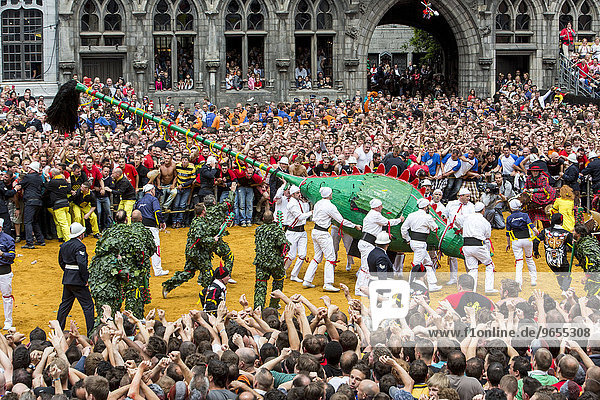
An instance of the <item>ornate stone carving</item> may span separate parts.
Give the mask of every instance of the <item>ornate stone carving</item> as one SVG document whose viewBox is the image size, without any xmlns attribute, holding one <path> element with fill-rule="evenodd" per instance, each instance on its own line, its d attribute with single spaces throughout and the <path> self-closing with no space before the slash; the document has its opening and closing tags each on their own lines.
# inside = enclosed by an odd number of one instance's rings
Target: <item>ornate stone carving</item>
<svg viewBox="0 0 600 400">
<path fill-rule="evenodd" d="M 59 69 L 65 71 L 65 72 L 72 71 L 74 70 L 76 66 L 76 62 L 74 61 L 63 61 L 59 62 Z"/>
<path fill-rule="evenodd" d="M 553 70 L 555 68 L 556 62 L 556 58 L 552 57 L 543 57 L 542 61 L 543 67 L 543 69 L 549 70 Z"/>
<path fill-rule="evenodd" d="M 138 73 L 144 73 L 148 66 L 148 60 L 136 60 L 134 61 L 133 62 L 133 67 L 137 74 Z"/>
<path fill-rule="evenodd" d="M 216 72 L 216 71 L 220 66 L 220 60 L 207 60 L 205 61 L 206 67 L 209 71 L 210 72 Z"/>
<path fill-rule="evenodd" d="M 280 73 L 281 72 L 285 72 L 289 69 L 290 63 L 290 59 L 276 59 L 276 66 Z"/>
<path fill-rule="evenodd" d="M 349 37 L 355 40 L 358 36 L 358 29 L 355 27 L 348 27 L 350 28 L 346 29 L 345 34 Z"/>
<path fill-rule="evenodd" d="M 491 31 L 491 28 L 488 26 L 484 26 L 479 28 L 481 35 L 485 37 L 486 36 L 490 35 Z"/>
<path fill-rule="evenodd" d="M 345 59 L 344 61 L 344 65 L 349 69 L 355 68 L 359 66 L 359 59 Z"/>
<path fill-rule="evenodd" d="M 489 69 L 493 62 L 492 58 L 490 58 L 480 57 L 478 62 L 481 68 L 487 70 Z"/>
<path fill-rule="evenodd" d="M 360 13 L 365 14 L 367 10 L 368 6 L 366 3 L 367 2 L 360 2 L 358 6 Z"/>
</svg>

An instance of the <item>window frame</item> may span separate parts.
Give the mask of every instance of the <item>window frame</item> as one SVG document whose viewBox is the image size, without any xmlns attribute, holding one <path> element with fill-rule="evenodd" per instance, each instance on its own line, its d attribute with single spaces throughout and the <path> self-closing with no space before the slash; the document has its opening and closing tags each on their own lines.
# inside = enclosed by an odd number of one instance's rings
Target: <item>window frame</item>
<svg viewBox="0 0 600 400">
<path fill-rule="evenodd" d="M 18 8 L 7 8 L 0 13 L 0 18 L 2 29 L 1 49 L 2 51 L 2 81 L 30 81 L 35 82 L 44 80 L 44 40 L 43 29 L 44 15 L 43 11 L 37 8 L 29 8 L 22 7 Z M 19 28 L 18 33 L 11 33 L 13 37 L 18 35 L 18 40 L 5 40 L 5 20 L 12 17 L 4 17 L 9 13 L 17 13 L 17 16 L 11 18 L 19 21 Z M 33 54 L 39 56 L 39 61 L 34 61 L 39 64 L 39 74 L 37 78 L 32 78 L 28 76 L 26 67 L 27 63 L 31 64 L 31 59 L 27 61 Z M 40 20 L 39 26 L 33 25 L 37 28 L 33 31 L 26 32 L 26 28 L 33 26 L 29 23 L 25 23 L 26 17 L 25 12 L 36 14 L 28 18 L 35 18 Z M 37 37 L 38 31 L 40 40 L 25 40 L 25 34 L 35 32 L 34 36 Z M 12 69 L 7 72 L 6 67 L 10 63 L 16 63 L 20 64 L 20 70 Z M 29 46 L 39 46 L 39 50 L 34 53 L 24 50 Z M 7 52 L 9 46 L 20 48 L 20 52 Z M 18 60 L 8 61 L 7 57 L 19 55 Z M 9 74 L 15 74 L 18 72 L 19 76 L 13 75 L 12 78 Z"/>
</svg>

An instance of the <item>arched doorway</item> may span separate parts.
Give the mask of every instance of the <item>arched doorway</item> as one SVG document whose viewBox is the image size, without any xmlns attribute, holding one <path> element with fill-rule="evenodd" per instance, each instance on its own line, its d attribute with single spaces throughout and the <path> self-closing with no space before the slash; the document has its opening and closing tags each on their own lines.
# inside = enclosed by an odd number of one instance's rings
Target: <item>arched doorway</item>
<svg viewBox="0 0 600 400">
<path fill-rule="evenodd" d="M 360 38 L 357 48 L 359 57 L 364 66 L 363 71 L 367 70 L 367 64 L 369 57 L 369 49 L 375 29 L 380 26 L 401 25 L 415 28 L 428 33 L 439 43 L 441 50 L 441 56 L 434 68 L 440 72 L 447 83 L 447 87 L 461 95 L 465 95 L 472 87 L 478 92 L 489 92 L 489 79 L 482 79 L 486 72 L 481 70 L 488 66 L 482 58 L 483 53 L 482 40 L 474 15 L 471 3 L 464 0 L 446 0 L 432 3 L 433 8 L 439 11 L 439 16 L 434 16 L 429 19 L 423 17 L 423 11 L 424 7 L 420 1 L 408 0 L 391 1 L 387 0 L 375 0 L 369 3 L 369 7 L 359 21 L 365 31 L 365 36 Z M 367 85 L 367 80 L 365 76 L 365 90 Z"/>
</svg>

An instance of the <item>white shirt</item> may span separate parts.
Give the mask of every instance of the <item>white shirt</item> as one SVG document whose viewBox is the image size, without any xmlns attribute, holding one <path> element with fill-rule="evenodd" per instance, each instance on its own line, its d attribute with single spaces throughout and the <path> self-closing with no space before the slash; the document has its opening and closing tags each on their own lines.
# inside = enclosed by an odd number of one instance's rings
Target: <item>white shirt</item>
<svg viewBox="0 0 600 400">
<path fill-rule="evenodd" d="M 401 230 L 401 234 L 405 241 L 410 242 L 411 239 L 409 234 L 409 230 L 415 232 L 421 233 L 428 234 L 432 231 L 436 231 L 438 227 L 432 216 L 423 209 L 419 209 L 419 210 L 409 214 L 406 219 L 402 225 Z"/>
<path fill-rule="evenodd" d="M 391 219 L 389 220 L 383 216 L 380 212 L 371 209 L 365 217 L 363 221 L 363 232 L 370 234 L 376 237 L 382 230 L 382 227 L 387 227 L 389 222 L 391 227 L 397 225 L 402 222 L 400 218 L 396 219 Z"/>
<path fill-rule="evenodd" d="M 436 213 L 440 213 L 442 216 L 446 216 L 446 207 L 443 203 L 439 202 L 440 203 L 433 203 L 432 201 L 432 206 L 435 205 L 435 209 Z"/>
<path fill-rule="evenodd" d="M 344 225 L 350 228 L 354 228 L 356 225 L 350 221 L 343 218 L 339 212 L 336 206 L 328 199 L 321 199 L 315 204 L 312 218 L 314 223 L 319 226 L 323 228 L 329 228 L 333 219 L 339 223 Z"/>
<path fill-rule="evenodd" d="M 463 226 L 463 237 L 472 237 L 484 241 L 491 237 L 491 225 L 485 217 L 481 213 L 477 212 L 476 213 L 470 214 L 463 217 L 464 220 L 462 224 Z"/>
<path fill-rule="evenodd" d="M 364 152 L 363 146 L 362 146 L 355 148 L 355 153 L 357 156 L 357 163 L 356 165 L 359 170 L 364 171 L 366 165 L 368 165 L 373 159 L 373 153 L 370 149 L 368 153 Z"/>
<path fill-rule="evenodd" d="M 281 211 L 283 215 L 282 220 L 285 221 L 287 212 L 287 207 L 289 200 L 284 194 L 284 189 L 285 185 L 281 185 L 274 197 L 275 209 L 274 213 L 276 218 L 277 218 L 278 212 Z"/>
<path fill-rule="evenodd" d="M 295 227 L 304 225 L 311 214 L 311 212 L 305 212 L 306 208 L 302 205 L 301 205 L 300 201 L 293 197 L 290 197 L 287 206 L 287 213 L 284 220 L 284 225 L 291 227 Z"/>
<path fill-rule="evenodd" d="M 461 227 L 462 218 L 459 219 L 458 217 L 474 213 L 475 212 L 473 203 L 469 201 L 468 203 L 464 204 L 461 203 L 460 200 L 455 200 L 448 203 L 446 211 L 447 216 L 449 224 L 454 223 L 457 227 Z"/>
</svg>

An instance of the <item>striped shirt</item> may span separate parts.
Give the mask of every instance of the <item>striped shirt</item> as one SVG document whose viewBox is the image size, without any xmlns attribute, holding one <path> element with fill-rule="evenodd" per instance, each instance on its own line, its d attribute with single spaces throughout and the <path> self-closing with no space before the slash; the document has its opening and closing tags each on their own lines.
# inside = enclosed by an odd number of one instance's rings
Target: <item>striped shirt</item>
<svg viewBox="0 0 600 400">
<path fill-rule="evenodd" d="M 183 167 L 181 163 L 176 166 L 177 178 L 177 185 L 190 186 L 195 178 L 196 172 L 196 167 L 190 162 L 187 167 Z"/>
</svg>

